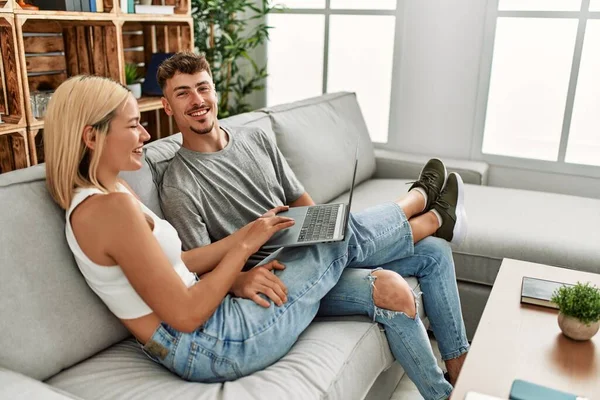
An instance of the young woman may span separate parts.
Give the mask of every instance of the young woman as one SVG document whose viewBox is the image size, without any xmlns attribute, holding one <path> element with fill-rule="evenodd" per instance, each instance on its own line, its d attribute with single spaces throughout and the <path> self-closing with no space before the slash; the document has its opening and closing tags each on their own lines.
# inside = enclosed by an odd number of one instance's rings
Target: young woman
<svg viewBox="0 0 600 400">
<path fill-rule="evenodd" d="M 66 237 L 79 267 L 90 287 L 143 345 L 143 349 L 153 359 L 184 379 L 205 382 L 219 382 L 236 379 L 269 366 L 286 354 L 317 313 L 321 301 L 338 283 L 345 268 L 355 268 L 372 278 L 369 285 L 351 288 L 353 297 L 335 296 L 323 306 L 325 314 L 364 313 L 384 325 L 392 352 L 427 399 L 447 398 L 452 390 L 435 361 L 424 326 L 418 317 L 413 293 L 400 275 L 389 271 L 366 269 L 392 263 L 415 255 L 414 243 L 437 232 L 441 224 L 435 210 L 452 213 L 460 219 L 464 213 L 456 208 L 462 186 L 459 176 L 451 174 L 442 193 L 445 177 L 433 191 L 432 174 L 426 174 L 402 200 L 374 207 L 350 217 L 347 239 L 342 242 L 281 250 L 276 260 L 268 259 L 263 264 L 270 268 L 283 264 L 287 267 L 273 276 L 285 284 L 284 304 L 263 308 L 251 300 L 234 297 L 228 294 L 249 256 L 254 253 L 276 232 L 292 225 L 294 221 L 277 215 L 285 206 L 272 210 L 229 237 L 210 245 L 184 252 L 175 229 L 144 206 L 118 177 L 119 171 L 141 169 L 143 144 L 150 136 L 141 125 L 137 102 L 125 87 L 106 78 L 78 76 L 65 81 L 54 93 L 46 114 L 44 136 L 48 188 L 55 201 L 66 210 Z M 456 332 L 462 324 L 453 270 L 435 276 L 436 298 L 440 297 L 439 324 L 457 328 L 448 333 L 449 337 L 465 336 Z M 453 352 L 457 358 L 465 354 L 468 347 L 465 337 L 459 339 Z"/>
</svg>

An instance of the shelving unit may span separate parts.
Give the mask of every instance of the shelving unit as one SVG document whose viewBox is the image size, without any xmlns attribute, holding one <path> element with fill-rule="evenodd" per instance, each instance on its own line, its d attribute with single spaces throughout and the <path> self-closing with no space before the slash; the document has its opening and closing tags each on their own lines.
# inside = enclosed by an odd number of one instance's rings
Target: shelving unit
<svg viewBox="0 0 600 400">
<path fill-rule="evenodd" d="M 153 52 L 173 52 L 193 49 L 193 24 L 189 0 L 164 0 L 164 4 L 175 6 L 176 15 L 136 14 L 126 14 L 113 5 L 113 0 L 104 0 L 105 12 L 24 11 L 14 0 L 0 0 L 0 40 L 4 73 L 0 88 L 4 86 L 8 101 L 0 100 L 0 110 L 5 113 L 2 118 L 5 123 L 0 125 L 0 138 L 5 132 L 12 140 L 0 140 L 0 173 L 11 169 L 22 168 L 43 161 L 41 134 L 44 126 L 43 119 L 36 118 L 30 102 L 32 92 L 54 90 L 69 77 L 81 74 L 105 76 L 125 84 L 125 64 L 136 63 L 142 77 Z M 154 140 L 173 133 L 174 123 L 165 113 L 159 97 L 143 97 L 138 100 L 143 122 Z M 161 0 L 154 0 L 154 4 L 161 4 Z"/>
</svg>

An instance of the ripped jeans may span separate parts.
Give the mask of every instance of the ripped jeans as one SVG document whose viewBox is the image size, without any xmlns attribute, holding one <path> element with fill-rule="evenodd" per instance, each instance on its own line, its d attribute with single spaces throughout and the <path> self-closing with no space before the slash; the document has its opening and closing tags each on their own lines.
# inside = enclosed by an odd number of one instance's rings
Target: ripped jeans
<svg viewBox="0 0 600 400">
<path fill-rule="evenodd" d="M 414 255 L 413 238 L 409 223 L 400 207 L 395 202 L 370 208 L 350 216 L 346 239 L 342 242 L 284 249 L 264 260 L 263 264 L 275 258 L 286 265 L 286 270 L 275 272 L 288 288 L 288 301 L 280 307 L 274 306 L 263 308 L 252 301 L 227 295 L 206 323 L 191 333 L 179 332 L 163 322 L 142 349 L 153 359 L 184 379 L 199 382 L 221 382 L 233 380 L 270 366 L 285 355 L 317 314 L 321 301 L 340 279 L 344 270 L 348 267 L 370 269 L 374 266 L 394 265 L 398 261 Z M 424 331 L 423 325 L 418 318 L 414 319 L 404 318 L 413 325 Z M 427 375 L 424 379 L 436 387 L 434 376 Z M 404 341 L 400 337 L 397 342 L 397 347 L 403 346 Z M 428 358 L 423 362 L 436 364 Z M 443 391 L 451 388 L 448 384 Z M 402 328 L 399 323 L 399 335 Z"/>
<path fill-rule="evenodd" d="M 413 255 L 382 265 L 375 270 L 355 269 L 350 268 L 345 270 L 337 284 L 322 300 L 318 315 L 323 316 L 358 315 L 366 315 L 383 326 L 392 352 L 396 360 L 400 363 L 425 399 L 443 399 L 448 398 L 452 388 L 445 380 L 441 371 L 437 365 L 425 328 L 419 318 L 411 319 L 406 314 L 378 308 L 373 301 L 373 286 L 377 278 L 371 274 L 378 269 L 392 270 L 405 277 L 412 276 L 418 278 L 421 290 L 422 301 L 436 339 L 443 360 L 455 358 L 467 352 L 469 346 L 462 317 L 451 250 L 449 244 L 441 238 L 429 237 L 415 244 Z"/>
</svg>

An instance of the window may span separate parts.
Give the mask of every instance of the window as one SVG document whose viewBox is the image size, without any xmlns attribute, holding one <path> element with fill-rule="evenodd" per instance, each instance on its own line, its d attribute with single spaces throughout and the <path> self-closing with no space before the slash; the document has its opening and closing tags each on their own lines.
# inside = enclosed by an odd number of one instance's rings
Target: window
<svg viewBox="0 0 600 400">
<path fill-rule="evenodd" d="M 600 0 L 495 0 L 487 20 L 486 47 L 483 54 L 478 121 L 483 135 L 475 150 L 483 159 L 510 166 L 525 166 L 548 171 L 600 176 L 600 169 L 590 167 L 600 165 L 600 52 Z"/>
<path fill-rule="evenodd" d="M 391 91 L 395 26 L 396 0 L 288 0 L 281 2 L 286 8 L 281 12 L 270 14 L 268 23 L 272 28 L 268 45 L 267 105 L 274 105 L 320 95 L 327 92 L 346 91 L 355 91 L 373 142 L 387 142 Z"/>
</svg>

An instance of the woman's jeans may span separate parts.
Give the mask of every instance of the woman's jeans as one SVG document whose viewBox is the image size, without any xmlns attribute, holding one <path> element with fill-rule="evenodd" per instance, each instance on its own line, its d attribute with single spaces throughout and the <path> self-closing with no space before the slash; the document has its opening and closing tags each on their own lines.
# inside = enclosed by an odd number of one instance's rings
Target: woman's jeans
<svg viewBox="0 0 600 400">
<path fill-rule="evenodd" d="M 373 303 L 370 270 L 360 271 L 360 277 L 353 271 L 332 291 L 340 279 L 345 268 L 370 268 L 380 266 L 395 270 L 420 272 L 424 277 L 435 276 L 429 286 L 422 283 L 424 292 L 431 285 L 436 293 L 430 305 L 425 301 L 426 312 L 436 307 L 440 298 L 447 302 L 441 310 L 432 310 L 434 317 L 430 316 L 434 333 L 458 330 L 454 335 L 463 337 L 450 340 L 438 337 L 444 356 L 461 354 L 467 347 L 452 264 L 450 282 L 437 283 L 436 276 L 421 266 L 441 255 L 423 255 L 421 262 L 416 252 L 419 246 L 414 246 L 411 229 L 400 207 L 393 202 L 366 210 L 350 216 L 346 239 L 342 242 L 284 249 L 274 256 L 286 266 L 285 270 L 275 272 L 288 288 L 287 302 L 281 306 L 261 307 L 251 300 L 226 296 L 209 320 L 192 333 L 180 333 L 163 322 L 144 346 L 144 350 L 156 361 L 184 379 L 203 382 L 221 382 L 236 379 L 267 367 L 285 355 L 317 314 L 322 299 L 331 291 L 321 310 L 322 315 L 359 314 L 368 314 L 384 325 L 392 352 L 427 399 L 447 398 L 452 388 L 444 379 L 433 356 L 427 335 L 419 318 L 376 308 Z M 450 310 L 452 318 L 441 316 Z M 444 268 L 437 268 L 440 279 Z M 333 312 L 339 303 L 345 305 Z M 353 300 L 343 300 L 355 294 Z M 273 257 L 268 257 L 263 263 L 269 262 Z M 450 320 L 453 326 L 446 326 Z"/>
</svg>

